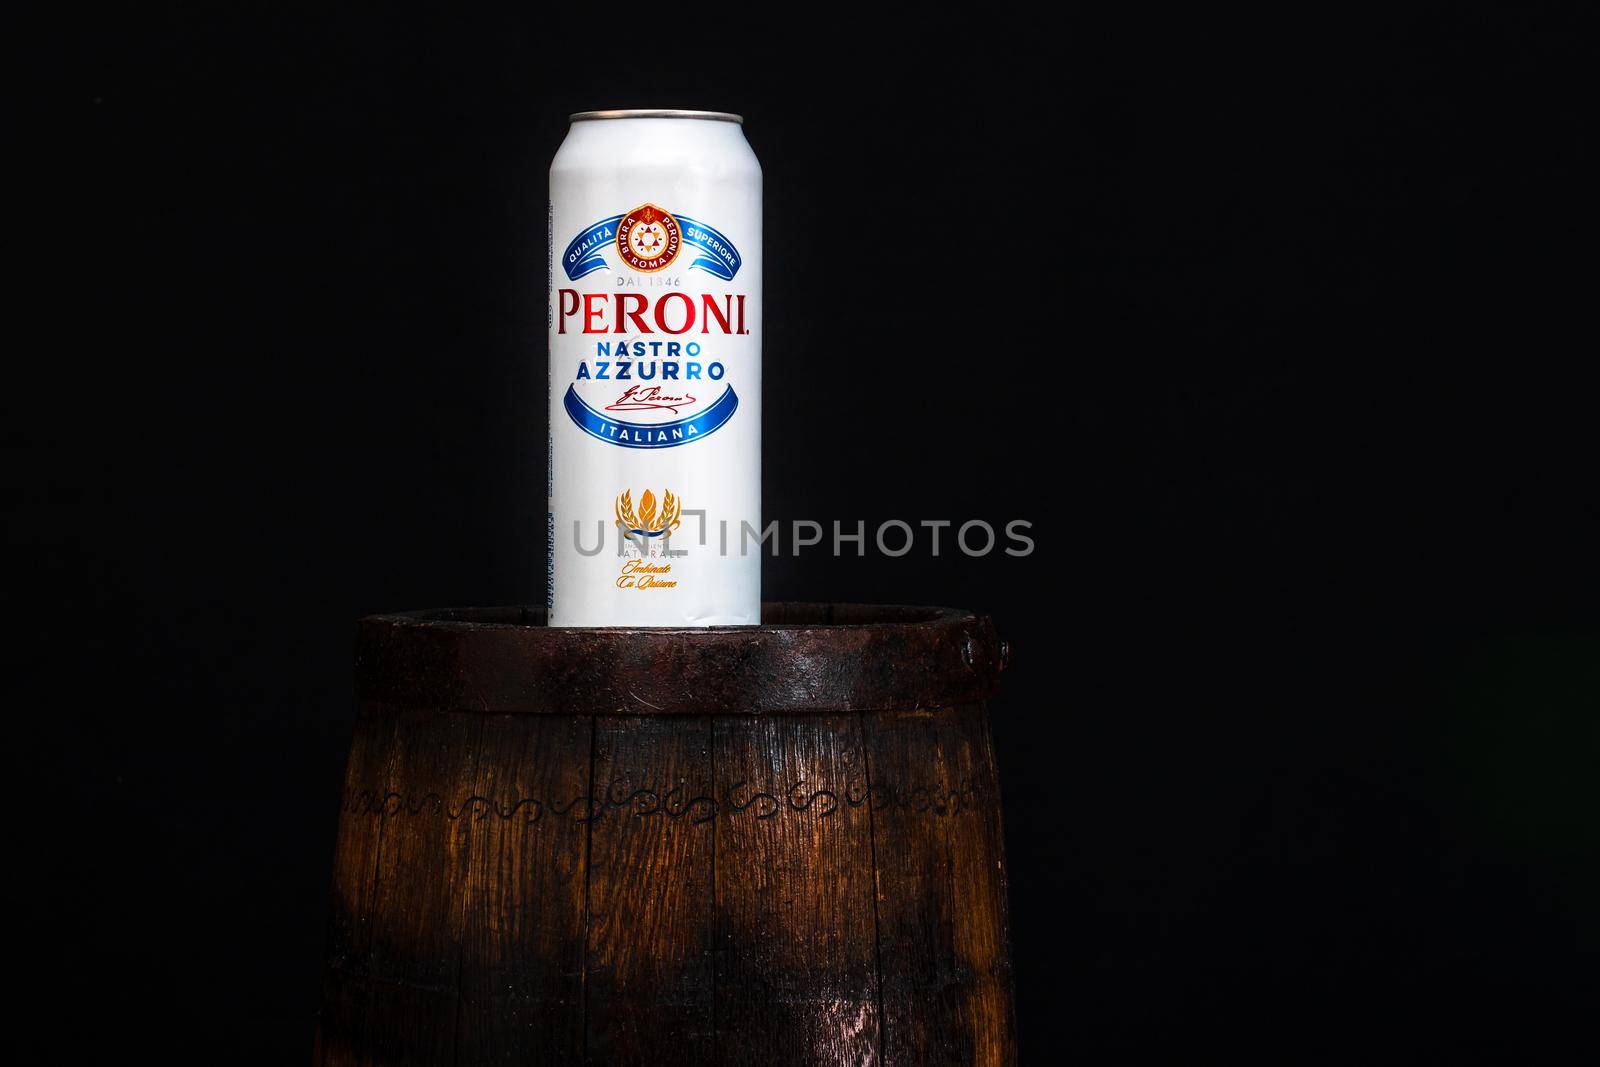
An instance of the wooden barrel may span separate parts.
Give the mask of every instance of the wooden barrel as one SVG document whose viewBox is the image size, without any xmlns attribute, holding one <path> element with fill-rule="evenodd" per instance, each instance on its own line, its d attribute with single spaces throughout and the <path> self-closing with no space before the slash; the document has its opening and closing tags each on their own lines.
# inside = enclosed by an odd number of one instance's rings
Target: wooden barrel
<svg viewBox="0 0 1600 1067">
<path fill-rule="evenodd" d="M 359 713 L 340 815 L 324 998 L 315 1055 L 318 1064 L 651 1063 L 914 1065 L 1014 1063 L 1015 1047 L 1000 801 L 986 709 L 1006 656 L 989 619 L 940 608 L 769 603 L 759 628 L 707 630 L 546 629 L 538 612 L 516 607 L 373 616 L 358 623 L 356 672 Z"/>
</svg>

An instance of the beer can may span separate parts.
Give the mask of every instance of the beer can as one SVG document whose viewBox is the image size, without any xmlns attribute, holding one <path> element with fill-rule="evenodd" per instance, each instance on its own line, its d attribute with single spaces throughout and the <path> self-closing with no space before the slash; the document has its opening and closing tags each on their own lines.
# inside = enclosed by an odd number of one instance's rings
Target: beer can
<svg viewBox="0 0 1600 1067">
<path fill-rule="evenodd" d="M 761 263 L 762 173 L 737 115 L 674 109 L 576 113 L 550 169 L 548 334 L 550 435 L 547 480 L 547 606 L 550 625 L 687 627 L 760 623 Z"/>
</svg>

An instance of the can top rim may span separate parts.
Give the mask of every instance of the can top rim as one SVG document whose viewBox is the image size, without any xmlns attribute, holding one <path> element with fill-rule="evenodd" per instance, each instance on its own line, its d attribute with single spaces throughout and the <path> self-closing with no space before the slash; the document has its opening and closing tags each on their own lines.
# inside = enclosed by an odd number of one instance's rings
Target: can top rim
<svg viewBox="0 0 1600 1067">
<path fill-rule="evenodd" d="M 731 113 L 694 110 L 668 109 L 619 109 L 615 110 L 598 110 L 573 113 L 569 116 L 569 123 L 594 120 L 623 119 L 688 119 L 730 122 L 743 125 L 743 116 Z"/>
</svg>

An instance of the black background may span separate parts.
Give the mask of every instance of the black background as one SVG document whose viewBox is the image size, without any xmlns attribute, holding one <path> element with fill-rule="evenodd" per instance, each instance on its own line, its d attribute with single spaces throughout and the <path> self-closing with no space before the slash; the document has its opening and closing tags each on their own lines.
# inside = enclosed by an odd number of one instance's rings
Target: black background
<svg viewBox="0 0 1600 1067">
<path fill-rule="evenodd" d="M 203 1062 L 305 1062 L 314 1025 L 336 798 L 351 727 L 351 621 L 374 610 L 541 600 L 543 561 L 545 173 L 571 110 L 684 105 L 740 111 L 766 174 L 765 514 L 772 519 L 1029 519 L 1040 546 L 1032 557 L 780 558 L 764 571 L 767 598 L 942 603 L 989 610 L 1017 651 L 993 720 L 1005 791 L 1019 1022 L 1025 1062 L 1170 1062 L 1204 1054 L 1256 1062 L 1527 1061 L 1574 1041 L 1593 1048 L 1600 942 L 1600 519 L 1595 500 L 1593 122 L 1581 100 L 1596 55 L 1567 8 L 1480 7 L 1267 20 L 1137 15 L 1119 23 L 920 11 L 880 28 L 793 8 L 762 30 L 606 13 L 557 27 L 529 4 L 520 13 L 390 16 L 141 10 L 137 17 L 87 14 L 59 49 L 36 48 L 24 118 L 38 190 L 21 208 L 43 230 L 18 291 L 48 323 L 8 359 L 9 551 L 30 602 L 21 659 L 40 684 L 16 709 L 55 728 L 29 759 L 50 790 L 12 798 L 59 848 L 35 883 L 50 917 L 53 1004 L 93 1004 L 96 1023 L 62 1032 Z"/>
</svg>

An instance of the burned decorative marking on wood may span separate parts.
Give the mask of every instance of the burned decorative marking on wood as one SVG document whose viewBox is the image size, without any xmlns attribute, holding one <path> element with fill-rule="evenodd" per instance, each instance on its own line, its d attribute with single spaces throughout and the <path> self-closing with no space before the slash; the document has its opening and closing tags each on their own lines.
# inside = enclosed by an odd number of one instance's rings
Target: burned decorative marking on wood
<svg viewBox="0 0 1600 1067">
<path fill-rule="evenodd" d="M 1009 655 L 988 620 L 946 609 L 767 604 L 762 628 L 693 630 L 547 630 L 536 612 L 516 607 L 365 618 L 356 638 L 359 720 L 345 779 L 316 1062 L 322 1065 L 521 1062 L 623 1064 L 654 1062 L 863 1064 L 1014 1063 L 1015 1047 L 999 797 L 984 705 Z"/>
<path fill-rule="evenodd" d="M 639 787 L 628 791 L 626 780 L 618 778 L 597 798 L 586 795 L 550 801 L 514 792 L 500 799 L 474 794 L 454 803 L 434 792 L 364 790 L 346 793 L 342 813 L 380 818 L 429 817 L 452 822 L 463 819 L 480 820 L 491 817 L 533 826 L 549 816 L 565 817 L 581 823 L 611 816 L 641 818 L 657 816 L 701 826 L 721 817 L 748 814 L 755 819 L 771 819 L 787 812 L 809 813 L 822 818 L 867 805 L 876 811 L 898 806 L 933 816 L 950 816 L 977 809 L 981 803 L 977 788 L 968 780 L 957 786 L 936 785 L 899 788 L 885 782 L 871 787 L 859 782 L 837 789 L 797 781 L 786 789 L 762 790 L 742 781 L 727 787 L 720 799 L 706 794 L 686 795 L 683 780 L 664 790 Z"/>
</svg>

